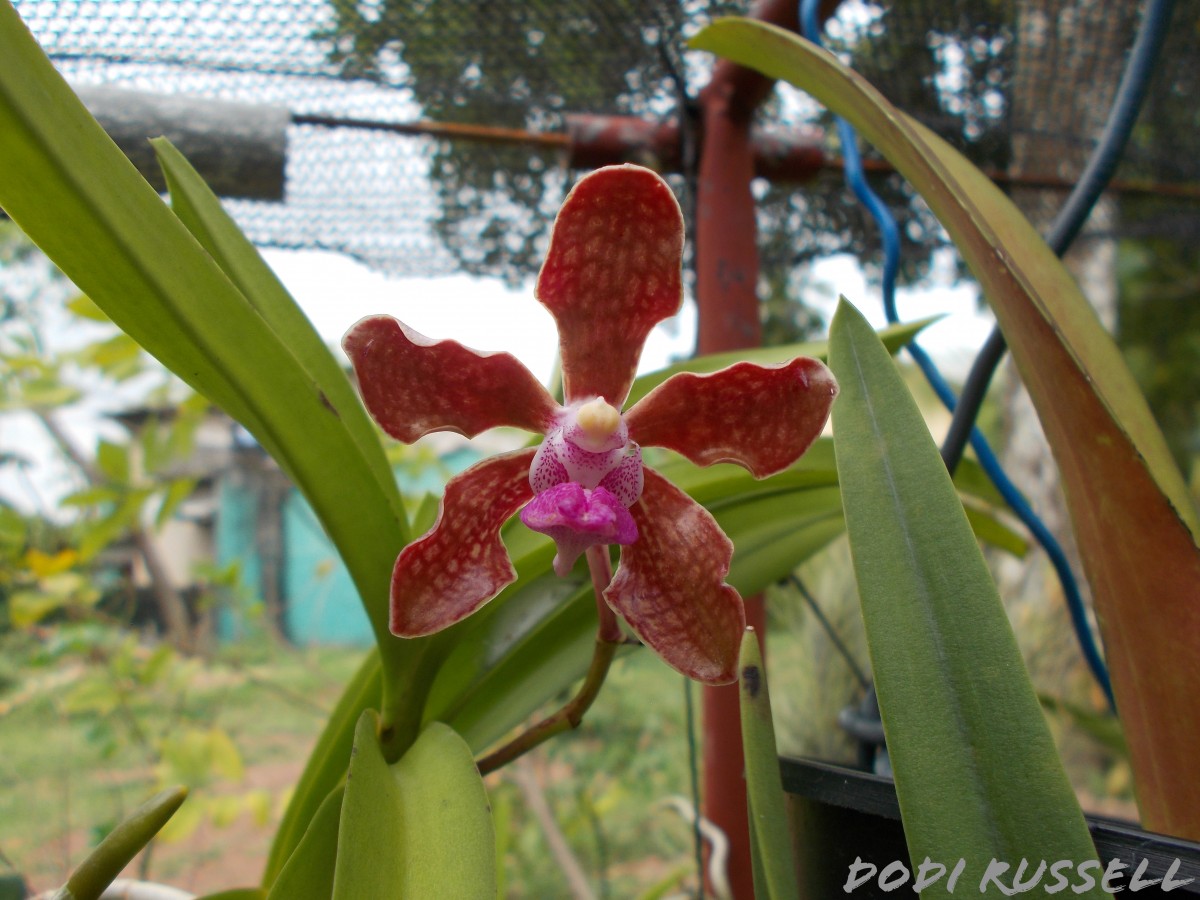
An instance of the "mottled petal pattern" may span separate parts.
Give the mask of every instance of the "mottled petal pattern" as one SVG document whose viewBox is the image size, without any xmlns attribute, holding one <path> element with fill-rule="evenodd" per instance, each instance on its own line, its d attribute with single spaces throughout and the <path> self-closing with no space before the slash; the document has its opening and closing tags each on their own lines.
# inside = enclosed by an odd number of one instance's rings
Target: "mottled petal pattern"
<svg viewBox="0 0 1200 900">
<path fill-rule="evenodd" d="M 646 644 L 674 668 L 689 677 L 712 685 L 736 681 L 738 652 L 745 625 L 744 605 L 736 590 L 725 583 L 734 546 L 707 511 L 657 473 L 646 470 L 643 497 L 630 509 L 639 531 L 639 540 L 622 550 L 619 570 L 604 595 L 609 605 L 623 617 Z"/>
<path fill-rule="evenodd" d="M 679 373 L 661 384 L 624 414 L 633 440 L 643 445 L 669 448 L 702 466 L 729 461 L 743 466 L 759 479 L 780 471 L 798 459 L 821 433 L 837 393 L 836 380 L 824 364 L 812 358 L 796 358 L 784 364 L 767 367 L 743 362 L 711 374 Z"/>
<path fill-rule="evenodd" d="M 678 204 L 668 185 L 652 171 L 633 166 L 614 166 L 597 170 L 579 181 L 569 194 L 556 220 L 547 257 L 538 279 L 536 295 L 554 316 L 559 330 L 566 401 L 570 402 L 599 395 L 619 409 L 628 394 L 645 339 L 655 324 L 679 311 L 682 300 L 681 264 L 683 244 L 683 222 Z"/>
<path fill-rule="evenodd" d="M 624 449 L 624 455 L 619 462 L 600 482 L 599 486 L 611 492 L 626 507 L 632 506 L 641 495 L 644 483 L 644 467 L 640 448 L 636 443 L 632 443 Z"/>
<path fill-rule="evenodd" d="M 557 552 L 553 565 L 558 576 L 566 576 L 580 555 L 591 546 L 612 544 L 629 545 L 638 539 L 638 530 L 630 513 L 616 496 L 602 487 L 588 490 L 573 482 L 565 482 L 539 494 L 520 512 L 521 521 L 530 529 L 549 536 L 555 541 Z"/>
<path fill-rule="evenodd" d="M 479 353 L 454 341 L 429 339 L 389 316 L 372 316 L 359 321 L 343 338 L 343 346 L 356 371 L 364 402 L 374 419 L 391 436 L 407 444 L 433 431 L 453 431 L 471 437 L 492 427 L 511 426 L 542 434 L 554 426 L 562 409 L 524 365 L 508 353 Z"/>
<path fill-rule="evenodd" d="M 561 434 L 556 431 L 539 445 L 532 463 L 529 476 L 532 489 L 537 495 L 571 479 L 566 468 L 560 461 L 555 446 L 555 438 Z"/>
<path fill-rule="evenodd" d="M 500 527 L 532 497 L 528 474 L 534 451 L 526 449 L 488 458 L 453 478 L 447 485 L 435 525 L 426 535 L 404 548 L 396 562 L 391 583 L 391 632 L 401 637 L 416 637 L 437 632 L 471 614 L 515 579 L 516 574 L 499 535 Z"/>
</svg>

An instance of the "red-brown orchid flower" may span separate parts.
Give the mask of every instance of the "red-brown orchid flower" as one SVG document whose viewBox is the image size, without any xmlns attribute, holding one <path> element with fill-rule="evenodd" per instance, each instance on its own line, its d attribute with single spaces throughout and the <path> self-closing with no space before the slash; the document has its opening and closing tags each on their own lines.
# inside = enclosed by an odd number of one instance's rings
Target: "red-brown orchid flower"
<svg viewBox="0 0 1200 900">
<path fill-rule="evenodd" d="M 707 511 L 641 462 L 641 445 L 670 448 L 703 467 L 717 462 L 736 462 L 761 479 L 793 463 L 821 432 L 838 388 L 824 364 L 802 357 L 774 367 L 740 363 L 710 375 L 677 374 L 622 413 L 644 342 L 653 327 L 680 309 L 683 222 L 671 189 L 650 170 L 631 165 L 600 169 L 577 182 L 558 215 L 535 294 L 557 320 L 566 406 L 558 404 L 527 369 L 508 353 L 479 353 L 452 341 L 432 341 L 386 315 L 359 321 L 343 340 L 370 413 L 387 433 L 406 443 L 439 429 L 473 436 L 493 426 L 513 426 L 546 435 L 541 447 L 502 454 L 482 461 L 448 482 L 435 526 L 398 555 L 391 584 L 391 631 L 409 638 L 439 631 L 471 614 L 516 578 L 499 534 L 500 526 L 518 510 L 525 524 L 556 542 L 555 570 L 564 576 L 589 546 L 621 544 L 620 567 L 602 597 L 665 662 L 694 679 L 713 684 L 733 681 L 745 617 L 742 598 L 725 582 L 734 547 Z"/>
</svg>

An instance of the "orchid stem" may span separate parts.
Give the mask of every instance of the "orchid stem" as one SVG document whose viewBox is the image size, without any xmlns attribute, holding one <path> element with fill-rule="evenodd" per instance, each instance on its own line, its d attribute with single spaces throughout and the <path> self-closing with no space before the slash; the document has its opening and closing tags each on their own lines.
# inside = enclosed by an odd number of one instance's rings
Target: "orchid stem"
<svg viewBox="0 0 1200 900">
<path fill-rule="evenodd" d="M 511 741 L 478 760 L 477 764 L 481 774 L 485 775 L 511 762 L 555 735 L 578 727 L 584 715 L 599 694 L 617 650 L 625 640 L 615 616 L 603 598 L 603 592 L 612 578 L 612 569 L 607 549 L 602 546 L 587 549 L 587 558 L 596 595 L 599 625 L 590 667 L 580 689 L 565 706 L 520 734 Z"/>
<path fill-rule="evenodd" d="M 604 598 L 604 592 L 612 581 L 613 573 L 608 549 L 604 546 L 593 546 L 586 549 L 586 557 L 593 584 L 599 624 L 598 631 L 598 641 L 619 644 L 624 639 L 615 614 Z"/>
</svg>

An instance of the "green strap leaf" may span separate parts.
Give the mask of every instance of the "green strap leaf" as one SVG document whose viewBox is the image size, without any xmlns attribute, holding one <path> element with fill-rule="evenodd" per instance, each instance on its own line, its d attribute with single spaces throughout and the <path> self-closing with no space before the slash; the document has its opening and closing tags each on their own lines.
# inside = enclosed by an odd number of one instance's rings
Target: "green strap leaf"
<svg viewBox="0 0 1200 900">
<path fill-rule="evenodd" d="M 790 839 L 789 823 L 783 789 L 765 669 L 757 637 L 752 629 L 748 629 L 741 646 L 739 661 L 740 716 L 745 760 L 745 772 L 751 831 L 751 847 L 754 857 L 755 895 L 770 900 L 791 900 L 800 896 Z"/>
<path fill-rule="evenodd" d="M 573 579 L 559 579 L 550 568 L 554 546 L 516 522 L 505 529 L 505 539 L 519 579 L 480 611 L 448 632 L 453 647 L 439 670 L 423 716 L 449 723 L 479 752 L 543 704 L 583 676 L 590 658 L 595 626 L 594 600 L 582 569 Z M 728 581 L 747 597 L 786 577 L 799 564 L 845 532 L 832 442 L 821 438 L 796 465 L 774 477 L 759 482 L 739 467 L 727 465 L 699 468 L 677 457 L 654 466 L 708 508 L 736 546 Z M 1023 541 L 986 511 L 978 513 L 980 533 L 1012 549 L 1023 550 Z M 968 477 L 976 470 L 968 461 L 962 469 Z"/>
<path fill-rule="evenodd" d="M 956 493 L 922 417 L 890 358 L 863 317 L 843 300 L 832 322 L 830 364 L 842 390 L 833 410 L 835 445 L 847 526 L 876 685 L 910 854 L 915 867 L 925 858 L 983 864 L 995 858 L 1016 866 L 1021 859 L 1090 861 L 1096 857 L 1080 808 L 1064 773 L 1004 611 Z"/>
<path fill-rule="evenodd" d="M 267 895 L 268 900 L 330 900 L 333 894 L 333 881 L 338 851 L 339 827 L 345 789 L 343 784 L 331 791 L 320 805 L 291 856 L 283 867 Z"/>
<path fill-rule="evenodd" d="M 97 900 L 131 860 L 152 840 L 186 799 L 188 791 L 183 787 L 175 787 L 158 793 L 139 807 L 102 840 L 74 872 L 56 897 L 72 898 L 72 900 Z"/>
<path fill-rule="evenodd" d="M 1200 670 L 1179 660 L 1200 660 L 1200 606 L 1195 601 L 1200 575 L 1200 516 L 1162 436 L 1123 359 L 1072 278 L 1018 210 L 982 173 L 935 135 L 892 107 L 877 91 L 831 56 L 788 31 L 748 20 L 731 19 L 712 24 L 692 44 L 795 84 L 847 119 L 912 183 L 950 234 L 994 310 L 1059 465 L 1076 536 L 1095 601 L 1118 706 L 1128 735 L 1142 821 L 1148 828 L 1200 840 L 1200 780 L 1193 777 L 1195 749 L 1200 740 L 1200 718 L 1179 711 L 1193 709 Z"/>
<path fill-rule="evenodd" d="M 385 483 L 377 452 L 367 452 L 363 427 L 346 425 L 342 413 L 361 418 L 362 413 L 333 378 L 328 359 L 319 354 L 282 293 L 273 292 L 211 216 L 205 218 L 198 192 L 185 188 L 197 229 L 213 240 L 214 255 L 204 249 L 113 144 L 46 59 L 7 0 L 0 0 L 0 205 L 118 326 L 196 389 L 245 425 L 304 493 L 346 565 L 368 612 L 387 675 L 381 709 L 388 723 L 389 757 L 397 758 L 415 738 L 428 683 L 420 676 L 435 646 L 428 640 L 399 642 L 387 631 L 391 566 L 408 537 L 401 506 Z M 230 277 L 256 292 L 252 304 Z M 298 340 L 295 352 L 284 340 Z M 220 256 L 230 275 L 213 257 Z"/>
<path fill-rule="evenodd" d="M 400 761 L 391 766 L 386 763 L 377 737 L 378 717 L 369 710 L 359 719 L 341 815 L 333 895 L 334 900 L 442 897 L 493 900 L 496 893 L 495 841 L 486 794 L 468 745 L 450 728 L 442 723 L 430 723 Z"/>
<path fill-rule="evenodd" d="M 341 366 L 279 279 L 222 206 L 218 198 L 182 154 L 163 137 L 151 141 L 167 182 L 174 212 L 306 370 L 355 441 L 362 456 L 375 474 L 380 494 L 387 500 L 403 525 L 404 515 L 396 482 L 376 430 Z"/>
</svg>

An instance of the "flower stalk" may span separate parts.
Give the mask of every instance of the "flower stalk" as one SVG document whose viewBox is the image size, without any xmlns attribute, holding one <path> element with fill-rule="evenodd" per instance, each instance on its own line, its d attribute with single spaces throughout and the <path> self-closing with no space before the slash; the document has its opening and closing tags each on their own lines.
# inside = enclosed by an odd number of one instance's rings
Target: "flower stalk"
<svg viewBox="0 0 1200 900">
<path fill-rule="evenodd" d="M 587 711 L 598 696 L 616 653 L 625 640 L 615 614 L 603 599 L 603 592 L 612 580 L 613 572 L 607 549 L 596 545 L 585 552 L 594 587 L 599 618 L 597 635 L 589 669 L 579 690 L 568 703 L 551 715 L 543 719 L 507 743 L 478 760 L 477 764 L 481 774 L 485 775 L 502 767 L 523 755 L 555 735 L 578 727 Z"/>
</svg>

